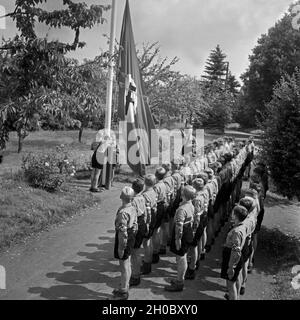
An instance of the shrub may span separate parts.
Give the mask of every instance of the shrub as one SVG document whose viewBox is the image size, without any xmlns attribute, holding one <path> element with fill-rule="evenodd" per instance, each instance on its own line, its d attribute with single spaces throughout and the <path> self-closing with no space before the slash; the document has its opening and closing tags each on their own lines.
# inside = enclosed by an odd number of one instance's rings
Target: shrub
<svg viewBox="0 0 300 320">
<path fill-rule="evenodd" d="M 38 188 L 44 189 L 50 192 L 58 190 L 61 185 L 65 182 L 67 177 L 75 175 L 75 167 L 73 163 L 69 158 L 69 152 L 63 144 L 51 150 L 47 153 L 30 153 L 23 157 L 22 162 L 22 167 L 26 181 L 33 187 Z"/>
<path fill-rule="evenodd" d="M 300 110 L 300 70 L 297 70 L 293 76 L 287 76 L 281 80 L 279 84 L 275 87 L 272 100 L 267 105 L 268 116 L 263 123 L 262 128 L 265 132 L 263 140 L 264 158 L 266 159 L 270 169 L 273 180 L 279 192 L 291 199 L 295 196 L 300 200 Z"/>
</svg>

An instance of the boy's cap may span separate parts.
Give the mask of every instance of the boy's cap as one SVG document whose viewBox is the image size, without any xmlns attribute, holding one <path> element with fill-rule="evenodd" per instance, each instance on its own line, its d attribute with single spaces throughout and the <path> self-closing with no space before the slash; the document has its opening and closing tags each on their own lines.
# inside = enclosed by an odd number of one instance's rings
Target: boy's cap
<svg viewBox="0 0 300 320">
<path fill-rule="evenodd" d="M 233 213 L 237 216 L 240 221 L 244 221 L 247 218 L 248 214 L 248 210 L 244 207 L 240 205 L 236 205 L 233 210 Z"/>
<path fill-rule="evenodd" d="M 210 168 L 208 168 L 205 170 L 205 174 L 206 173 L 210 176 L 214 175 L 214 170 Z"/>
<path fill-rule="evenodd" d="M 134 198 L 135 194 L 134 190 L 130 187 L 127 187 L 127 186 L 123 188 L 121 193 L 120 198 L 123 200 L 132 200 Z"/>
<path fill-rule="evenodd" d="M 254 189 L 249 188 L 249 189 L 242 190 L 242 192 L 245 196 L 249 196 L 253 198 L 256 198 L 258 196 L 258 192 Z"/>
<path fill-rule="evenodd" d="M 156 178 L 155 175 L 151 174 L 147 174 L 149 175 L 146 175 L 145 180 L 145 185 L 149 187 L 150 187 L 154 186 L 156 182 Z"/>
<path fill-rule="evenodd" d="M 261 187 L 258 183 L 254 183 L 252 180 L 250 183 L 250 188 L 253 189 L 259 193 L 261 191 Z"/>
<path fill-rule="evenodd" d="M 183 191 L 183 195 L 187 200 L 191 200 L 194 199 L 196 192 L 196 191 L 193 187 L 188 185 L 189 186 L 186 186 L 184 187 L 182 193 Z"/>
<path fill-rule="evenodd" d="M 171 170 L 171 163 L 167 162 L 163 164 L 162 165 L 162 169 L 163 167 L 166 171 L 167 172 Z"/>
<path fill-rule="evenodd" d="M 239 205 L 245 207 L 248 211 L 249 212 L 253 206 L 254 202 L 254 199 L 249 197 L 245 197 L 241 199 L 240 198 Z"/>
<path fill-rule="evenodd" d="M 204 181 L 204 185 L 205 184 L 208 182 L 209 178 L 208 174 L 205 172 L 200 172 L 197 176 L 197 178 L 199 178 L 203 180 Z"/>
<path fill-rule="evenodd" d="M 204 180 L 200 178 L 197 178 L 193 180 L 193 186 L 198 192 L 198 190 L 202 190 L 203 189 L 205 184 L 204 185 Z"/>
<path fill-rule="evenodd" d="M 138 194 L 139 193 L 143 190 L 144 186 L 144 181 L 141 179 L 140 178 L 136 179 L 134 182 L 133 180 L 132 186 L 132 190 L 133 188 L 134 192 Z"/>
<path fill-rule="evenodd" d="M 155 176 L 160 180 L 162 180 L 166 174 L 167 173 L 165 169 L 162 167 L 160 167 L 156 169 Z"/>
</svg>

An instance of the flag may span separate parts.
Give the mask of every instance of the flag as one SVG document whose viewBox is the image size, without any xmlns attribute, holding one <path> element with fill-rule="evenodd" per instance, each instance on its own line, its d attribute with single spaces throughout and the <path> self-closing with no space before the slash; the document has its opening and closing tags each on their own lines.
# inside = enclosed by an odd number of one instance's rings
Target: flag
<svg viewBox="0 0 300 320">
<path fill-rule="evenodd" d="M 118 82 L 119 86 L 119 106 L 118 110 L 119 120 L 127 122 L 127 163 L 134 172 L 142 176 L 145 174 L 145 164 L 150 163 L 151 151 L 151 130 L 156 130 L 149 106 L 144 96 L 143 82 L 136 51 L 133 32 L 129 5 L 129 1 L 127 0 L 125 8 L 121 33 L 120 48 Z M 135 159 L 130 158 L 130 150 L 134 151 L 136 155 Z M 140 160 L 136 161 L 137 157 Z"/>
</svg>

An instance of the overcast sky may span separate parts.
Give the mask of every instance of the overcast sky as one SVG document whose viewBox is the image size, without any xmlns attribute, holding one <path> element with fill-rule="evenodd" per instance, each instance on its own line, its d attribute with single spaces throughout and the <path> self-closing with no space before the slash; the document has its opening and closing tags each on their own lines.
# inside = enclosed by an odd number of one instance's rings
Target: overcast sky
<svg viewBox="0 0 300 320">
<path fill-rule="evenodd" d="M 248 65 L 248 57 L 261 34 L 266 33 L 287 10 L 293 0 L 165 0 L 130 0 L 131 12 L 136 44 L 159 42 L 161 46 L 161 55 L 170 57 L 179 56 L 180 62 L 173 68 L 193 76 L 200 77 L 210 52 L 218 43 L 227 55 L 231 71 L 238 77 L 245 71 Z M 103 34 L 109 34 L 110 11 L 104 15 L 109 22 L 81 33 L 81 40 L 87 42 L 87 46 L 83 49 L 79 49 L 74 55 L 77 59 L 92 58 L 99 54 L 101 49 L 106 50 L 108 46 Z M 49 37 L 71 42 L 74 34 L 67 30 L 63 29 L 49 32 Z M 117 0 L 117 39 L 119 39 L 125 0 Z M 16 30 L 12 21 L 6 20 L 6 30 L 0 30 L 1 34 L 6 38 L 13 36 Z M 15 0 L 1 0 L 1 4 L 9 12 L 13 10 Z M 48 0 L 47 8 L 54 9 L 61 7 L 62 0 Z M 109 4 L 112 0 L 84 0 L 88 4 Z M 40 35 L 45 35 L 49 30 L 44 26 L 38 25 Z M 72 0 L 77 3 L 81 0 Z"/>
</svg>

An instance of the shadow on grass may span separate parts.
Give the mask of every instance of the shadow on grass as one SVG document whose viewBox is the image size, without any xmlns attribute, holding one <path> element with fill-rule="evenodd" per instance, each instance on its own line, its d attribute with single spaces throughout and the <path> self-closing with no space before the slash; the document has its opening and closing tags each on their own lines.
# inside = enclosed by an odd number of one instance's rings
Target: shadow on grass
<svg viewBox="0 0 300 320">
<path fill-rule="evenodd" d="M 299 240 L 294 237 L 287 235 L 283 233 L 278 229 L 267 229 L 266 227 L 262 227 L 258 235 L 258 241 L 257 254 L 262 256 L 272 262 L 262 268 L 270 274 L 275 274 L 285 268 L 296 264 L 300 264 L 300 247 Z M 261 267 L 259 265 L 255 265 L 255 268 L 259 269 Z"/>
<path fill-rule="evenodd" d="M 300 265 L 300 244 L 299 239 L 287 235 L 276 229 L 268 229 L 263 226 L 258 239 L 258 254 L 264 257 L 264 259 L 268 259 L 268 264 L 263 266 L 263 271 L 267 270 L 268 273 L 274 275 L 276 280 L 274 290 L 274 299 L 279 300 L 300 300 L 300 291 L 292 288 L 291 281 L 295 275 L 292 274 L 292 270 L 295 266 Z M 255 264 L 255 268 L 260 269 L 260 266 Z"/>
</svg>

